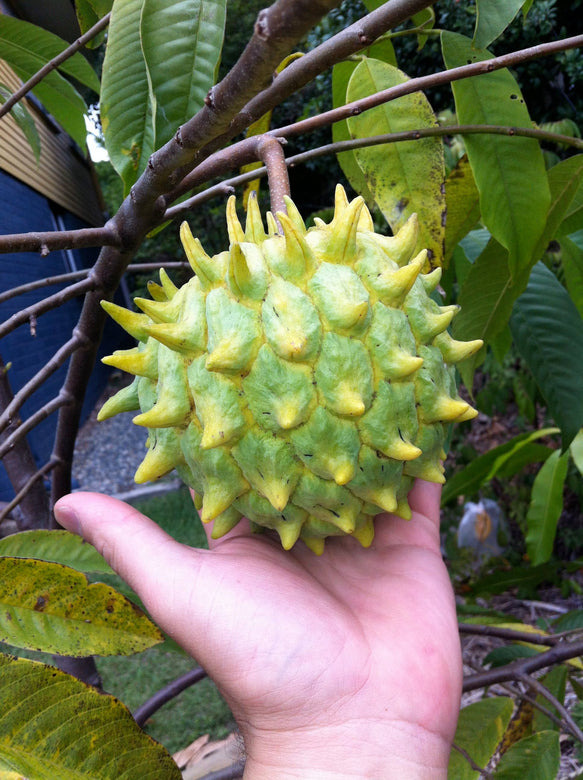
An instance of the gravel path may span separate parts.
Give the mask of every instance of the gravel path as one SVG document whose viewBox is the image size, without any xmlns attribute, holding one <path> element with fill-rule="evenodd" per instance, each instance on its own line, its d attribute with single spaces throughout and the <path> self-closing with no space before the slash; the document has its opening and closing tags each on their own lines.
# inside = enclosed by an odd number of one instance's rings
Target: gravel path
<svg viewBox="0 0 583 780">
<path fill-rule="evenodd" d="M 156 483 L 155 487 L 147 486 L 137 486 L 134 480 L 134 475 L 146 452 L 147 430 L 133 424 L 132 420 L 136 413 L 123 413 L 102 422 L 97 422 L 97 413 L 107 398 L 119 390 L 121 385 L 115 373 L 110 384 L 79 433 L 76 443 L 73 465 L 73 490 L 91 490 L 126 498 L 127 494 L 149 494 L 177 487 L 176 475 L 172 474 Z"/>
</svg>

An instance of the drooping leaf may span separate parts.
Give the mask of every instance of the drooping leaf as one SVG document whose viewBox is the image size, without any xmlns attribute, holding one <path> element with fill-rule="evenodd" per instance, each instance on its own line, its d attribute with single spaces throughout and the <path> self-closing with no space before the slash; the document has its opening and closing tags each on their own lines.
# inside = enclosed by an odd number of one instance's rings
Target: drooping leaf
<svg viewBox="0 0 583 780">
<path fill-rule="evenodd" d="M 365 176 L 357 162 L 354 151 L 346 151 L 338 154 L 337 158 L 340 166 L 347 179 L 353 188 L 358 194 L 362 195 L 370 206 L 374 203 L 374 199 L 368 188 Z M 347 104 L 347 90 L 350 79 L 357 65 L 354 61 L 347 60 L 336 64 L 333 68 L 332 75 L 332 99 L 334 108 Z M 388 38 L 372 45 L 367 51 L 369 56 L 396 66 L 396 57 L 392 43 Z M 352 139 L 345 119 L 332 125 L 332 135 L 334 143 Z"/>
<path fill-rule="evenodd" d="M 572 300 L 580 314 L 583 318 L 583 248 L 578 246 L 575 242 L 565 236 L 560 239 L 561 253 L 561 262 L 564 273 L 566 286 Z"/>
<path fill-rule="evenodd" d="M 150 155 L 154 150 L 154 137 L 147 72 L 140 41 L 140 18 L 144 0 L 114 0 L 108 34 L 108 42 L 103 66 L 100 111 L 105 144 L 111 162 L 124 184 L 124 195 L 128 194 L 131 187 L 145 168 Z"/>
<path fill-rule="evenodd" d="M 35 74 L 41 67 L 54 58 L 70 45 L 69 43 L 56 35 L 34 24 L 6 15 L 0 15 L 0 56 L 12 65 L 12 58 L 19 68 L 25 69 L 32 68 L 27 78 Z M 83 55 L 78 52 L 61 63 L 58 67 L 61 72 L 70 76 L 99 94 L 100 85 L 99 80 L 95 72 Z M 29 62 L 29 66 L 24 65 Z"/>
<path fill-rule="evenodd" d="M 509 266 L 508 251 L 492 237 L 486 247 L 472 265 L 461 288 L 458 300 L 461 310 L 453 323 L 453 333 L 456 338 L 468 339 L 481 338 L 488 343 L 509 321 L 515 299 L 526 287 L 527 277 L 519 286 L 518 282 L 512 283 Z"/>
<path fill-rule="evenodd" d="M 158 149 L 173 137 L 179 126 L 191 118 L 203 105 L 208 92 L 214 84 L 222 47 L 226 14 L 226 0 L 143 0 L 140 26 L 141 44 L 149 82 L 154 128 L 154 148 Z"/>
<path fill-rule="evenodd" d="M 479 194 L 467 156 L 463 156 L 458 162 L 445 181 L 446 203 L 445 250 L 444 264 L 448 265 L 457 244 L 465 236 L 474 228 L 480 217 Z"/>
<path fill-rule="evenodd" d="M 180 780 L 181 774 L 177 766 L 165 749 L 141 730 L 126 707 L 114 697 L 106 695 L 55 668 L 37 662 L 0 655 L 0 776 L 10 778 L 9 772 L 17 772 L 17 776 L 40 780 L 107 780 L 114 778 L 126 780 Z"/>
<path fill-rule="evenodd" d="M 510 644 L 495 648 L 484 657 L 483 663 L 493 668 L 504 666 L 520 658 L 531 657 L 538 654 L 536 650 L 532 647 L 524 645 Z"/>
<path fill-rule="evenodd" d="M 10 113 L 20 129 L 24 134 L 34 154 L 37 164 L 40 162 L 41 146 L 40 139 L 33 119 L 26 107 L 25 103 L 21 101 L 13 106 Z M 5 85 L 0 84 L 0 104 L 2 104 L 11 97 L 12 93 Z"/>
<path fill-rule="evenodd" d="M 481 338 L 488 342 L 506 327 L 510 317 L 514 301 L 526 288 L 529 279 L 530 269 L 524 271 L 520 278 L 512 282 L 508 261 L 508 252 L 492 239 L 473 264 L 463 283 L 459 299 L 461 311 L 453 322 L 453 333 L 458 338 Z M 548 244 L 564 221 L 565 215 L 570 213 L 574 202 L 578 196 L 580 179 L 583 174 L 582 168 L 583 156 L 579 155 L 559 163 L 548 172 L 548 179 L 551 195 L 551 204 L 542 234 L 534 249 L 532 264 L 543 254 Z M 473 369 L 478 359 L 477 355 L 464 362 L 461 367 L 465 384 L 471 386 Z M 474 231 L 461 241 L 468 254 L 467 241 L 478 231 Z"/>
<path fill-rule="evenodd" d="M 506 478 L 514 474 L 513 463 L 520 469 L 525 465 L 524 455 L 538 439 L 558 433 L 558 428 L 548 428 L 533 432 L 520 434 L 509 441 L 472 460 L 466 467 L 448 479 L 444 487 L 442 495 L 442 505 L 444 506 L 459 495 L 470 496 L 475 495 L 482 485 L 502 470 Z M 541 451 L 536 448 L 535 453 L 536 457 L 542 455 Z"/>
<path fill-rule="evenodd" d="M 511 329 L 516 346 L 531 371 L 557 425 L 561 428 L 563 448 L 567 447 L 583 425 L 583 320 L 565 289 L 550 270 L 541 262 L 533 268 L 526 290 L 515 303 L 511 320 Z"/>
<path fill-rule="evenodd" d="M 434 29 L 436 19 L 434 11 L 432 7 L 428 7 L 417 13 L 412 16 L 411 21 L 414 27 L 421 28 L 423 31 L 417 33 L 418 45 L 418 50 L 421 50 L 427 41 L 428 36 L 424 31 Z"/>
<path fill-rule="evenodd" d="M 461 710 L 453 743 L 467 752 L 477 766 L 485 768 L 504 734 L 512 715 L 513 709 L 513 701 L 508 697 L 493 697 L 473 703 Z M 465 758 L 454 748 L 451 753 L 448 768 L 448 780 L 478 780 L 480 774 L 472 768 Z"/>
<path fill-rule="evenodd" d="M 437 138 L 425 138 L 420 140 L 394 143 L 355 150 L 355 157 L 366 178 L 367 184 L 377 204 L 395 233 L 413 213 L 418 213 L 420 229 L 417 249 L 427 248 L 432 265 L 442 265 L 444 252 L 444 224 L 445 198 L 444 191 L 445 167 L 442 141 Z M 407 95 L 348 119 L 348 129 L 352 137 L 359 138 L 437 126 L 437 122 L 428 101 L 422 93 Z M 348 83 L 347 98 L 349 102 L 366 97 L 380 90 L 406 82 L 408 77 L 392 65 L 372 59 L 360 61 Z"/>
<path fill-rule="evenodd" d="M 583 429 L 577 433 L 570 445 L 570 449 L 571 455 L 575 464 L 583 476 Z"/>
<path fill-rule="evenodd" d="M 547 562 L 551 558 L 556 532 L 557 523 L 563 507 L 563 490 L 567 472 L 569 452 L 562 453 L 555 451 L 547 460 L 540 469 L 534 481 L 526 521 L 527 525 L 526 544 L 528 555 L 534 566 Z"/>
<path fill-rule="evenodd" d="M 485 49 L 504 32 L 506 28 L 515 17 L 526 0 L 476 0 L 477 19 L 473 42 L 474 47 Z"/>
<path fill-rule="evenodd" d="M 492 234 L 509 252 L 508 264 L 512 279 L 531 265 L 533 252 L 544 228 L 550 203 L 550 195 L 542 152 L 534 139 L 484 134 L 465 136 L 465 144 L 480 196 L 482 219 Z M 517 82 L 507 69 L 457 81 L 452 83 L 458 119 L 463 124 L 482 125 L 501 125 L 511 127 L 532 127 L 531 121 Z M 442 32 L 442 51 L 447 68 L 490 59 L 492 55 L 484 49 L 474 49 L 469 39 L 456 33 Z"/>
<path fill-rule="evenodd" d="M 26 81 L 67 46 L 65 41 L 33 25 L 0 13 L 0 58 L 4 59 L 22 80 Z M 63 77 L 60 72 L 55 70 L 47 74 L 32 90 L 35 95 L 61 126 L 77 143 L 84 150 L 86 142 L 86 132 L 84 118 L 87 109 L 84 101 L 72 84 Z M 92 88 L 100 87 L 95 74 L 81 55 L 77 54 L 73 66 L 74 76 L 84 83 L 91 80 Z M 70 74 L 71 67 L 62 70 Z"/>
<path fill-rule="evenodd" d="M 557 777 L 560 765 L 559 733 L 555 731 L 542 731 L 515 742 L 503 755 L 496 769 L 496 780 L 549 780 Z"/>
<path fill-rule="evenodd" d="M 91 28 L 104 16 L 110 11 L 114 0 L 76 0 L 75 4 L 75 8 L 80 29 L 83 35 Z M 105 38 L 105 31 L 101 33 L 86 44 L 88 48 L 96 48 L 102 44 Z"/>
<path fill-rule="evenodd" d="M 127 655 L 142 651 L 162 641 L 162 634 L 146 616 L 124 597 L 108 586 L 101 583 L 88 584 L 84 575 L 68 567 L 39 560 L 8 557 L 1 557 L 0 562 L 0 640 L 17 647 L 73 656 L 98 655 Z"/>
<path fill-rule="evenodd" d="M 0 540 L 0 557 L 32 558 L 64 565 L 84 573 L 102 573 L 113 574 L 113 571 L 93 546 L 87 543 L 80 537 L 63 530 L 44 530 L 40 529 L 27 531 L 10 535 Z"/>
</svg>

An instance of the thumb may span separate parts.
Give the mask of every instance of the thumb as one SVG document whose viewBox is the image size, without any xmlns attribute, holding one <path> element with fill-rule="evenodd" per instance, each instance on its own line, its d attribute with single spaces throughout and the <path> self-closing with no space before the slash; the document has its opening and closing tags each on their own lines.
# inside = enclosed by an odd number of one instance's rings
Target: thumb
<svg viewBox="0 0 583 780">
<path fill-rule="evenodd" d="M 76 492 L 62 498 L 55 504 L 54 511 L 57 521 L 66 529 L 80 536 L 94 546 L 116 572 L 132 587 L 152 615 L 161 625 L 171 619 L 176 589 L 176 581 L 187 567 L 192 578 L 193 568 L 196 568 L 198 551 L 181 545 L 164 532 L 158 525 L 134 508 L 119 500 L 97 493 Z"/>
</svg>

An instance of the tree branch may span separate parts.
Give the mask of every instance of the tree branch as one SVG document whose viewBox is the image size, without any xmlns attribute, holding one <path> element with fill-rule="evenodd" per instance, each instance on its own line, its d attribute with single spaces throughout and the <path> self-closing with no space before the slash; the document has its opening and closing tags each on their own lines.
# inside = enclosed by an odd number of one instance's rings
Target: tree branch
<svg viewBox="0 0 583 780">
<path fill-rule="evenodd" d="M 88 277 L 72 285 L 17 312 L 13 315 L 0 326 L 0 339 L 8 334 L 31 318 L 35 318 L 52 309 L 56 308 L 71 299 L 92 290 L 96 287 L 96 281 L 91 273 Z"/>
<path fill-rule="evenodd" d="M 516 679 L 521 681 L 524 685 L 535 691 L 549 702 L 555 709 L 559 713 L 565 724 L 567 724 L 572 734 L 577 740 L 583 744 L 583 733 L 568 711 L 556 697 L 552 693 L 548 688 L 535 678 L 525 673 L 519 673 Z"/>
<path fill-rule="evenodd" d="M 2 439 L 0 446 L 0 459 L 4 458 L 7 453 L 14 447 L 16 443 L 38 424 L 60 408 L 65 405 L 71 402 L 71 398 L 65 396 L 62 390 L 60 394 L 49 401 L 23 422 L 20 423 L 11 434 Z"/>
<path fill-rule="evenodd" d="M 530 674 L 535 671 L 564 662 L 583 655 L 583 639 L 575 642 L 567 643 L 563 642 L 540 654 L 515 661 L 504 666 L 479 672 L 469 676 L 463 681 L 463 692 L 467 692 L 499 683 L 514 680 L 521 674 Z"/>
<path fill-rule="evenodd" d="M 207 673 L 200 667 L 196 667 L 171 682 L 163 688 L 158 691 L 149 699 L 136 710 L 133 714 L 134 719 L 139 726 L 143 727 L 146 722 L 155 712 L 182 692 L 203 679 L 207 677 Z"/>
<path fill-rule="evenodd" d="M 458 628 L 461 634 L 466 634 L 495 637 L 533 644 L 549 646 L 555 646 L 561 641 L 559 637 L 546 635 L 534 634 L 523 631 L 505 628 L 494 625 L 483 625 L 459 623 Z"/>
<path fill-rule="evenodd" d="M 42 478 L 57 465 L 57 461 L 51 459 L 40 469 L 35 472 L 27 481 L 21 489 L 11 501 L 0 512 L 0 524 L 20 502 L 36 482 Z"/>
<path fill-rule="evenodd" d="M 278 212 L 287 213 L 284 195 L 290 196 L 290 185 L 285 156 L 281 142 L 272 136 L 262 136 L 257 145 L 257 155 L 264 164 L 267 172 L 271 210 L 274 215 Z"/>
<path fill-rule="evenodd" d="M 107 225 L 97 228 L 85 228 L 73 230 L 61 231 L 35 232 L 15 234 L 0 235 L 0 253 L 21 252 L 39 252 L 44 257 L 54 250 L 109 246 L 121 246 L 120 238 L 114 229 L 114 225 L 111 220 Z"/>
<path fill-rule="evenodd" d="M 42 383 L 58 369 L 78 349 L 86 343 L 86 338 L 78 328 L 76 328 L 71 339 L 70 339 L 45 363 L 42 369 L 38 372 L 24 385 L 19 390 L 14 396 L 13 400 L 6 406 L 3 412 L 0 416 L 0 434 L 10 423 L 13 415 L 16 414 L 24 403 Z"/>
<path fill-rule="evenodd" d="M 13 106 L 40 82 L 43 78 L 76 53 L 88 42 L 98 35 L 101 31 L 105 29 L 109 23 L 111 13 L 108 13 L 83 35 L 79 37 L 76 41 L 47 63 L 15 92 L 11 96 L 0 108 L 0 118 L 9 112 Z"/>
</svg>

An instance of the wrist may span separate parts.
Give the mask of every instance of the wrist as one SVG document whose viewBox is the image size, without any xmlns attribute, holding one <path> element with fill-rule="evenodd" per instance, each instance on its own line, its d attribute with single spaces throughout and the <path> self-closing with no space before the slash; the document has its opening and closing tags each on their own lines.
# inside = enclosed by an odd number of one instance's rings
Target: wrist
<svg viewBox="0 0 583 780">
<path fill-rule="evenodd" d="M 446 780 L 450 746 L 442 737 L 406 723 L 379 724 L 354 720 L 339 727 L 319 727 L 314 730 L 308 728 L 284 734 L 273 732 L 259 734 L 245 738 L 247 758 L 244 780 L 318 780 Z"/>
</svg>

